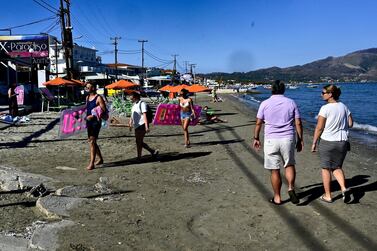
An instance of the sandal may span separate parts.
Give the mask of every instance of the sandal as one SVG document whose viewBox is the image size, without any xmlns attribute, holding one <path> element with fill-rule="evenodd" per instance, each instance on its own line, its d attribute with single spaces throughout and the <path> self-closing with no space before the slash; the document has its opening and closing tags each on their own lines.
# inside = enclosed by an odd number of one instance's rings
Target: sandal
<svg viewBox="0 0 377 251">
<path fill-rule="evenodd" d="M 275 202 L 274 197 L 270 199 L 269 198 L 269 202 L 275 205 L 282 205 L 282 202 L 278 203 Z"/>
<path fill-rule="evenodd" d="M 288 192 L 290 199 L 293 204 L 299 204 L 300 200 L 299 202 L 299 199 L 296 194 L 294 190 L 292 190 L 288 191 Z"/>
<path fill-rule="evenodd" d="M 342 191 L 343 202 L 347 204 L 348 203 L 351 201 L 351 196 L 350 191 L 349 189 L 345 189 L 347 190 Z"/>
<path fill-rule="evenodd" d="M 322 195 L 319 199 L 324 202 L 328 203 L 332 203 L 334 201 L 332 199 L 328 200 L 324 198 L 324 195 Z"/>
</svg>

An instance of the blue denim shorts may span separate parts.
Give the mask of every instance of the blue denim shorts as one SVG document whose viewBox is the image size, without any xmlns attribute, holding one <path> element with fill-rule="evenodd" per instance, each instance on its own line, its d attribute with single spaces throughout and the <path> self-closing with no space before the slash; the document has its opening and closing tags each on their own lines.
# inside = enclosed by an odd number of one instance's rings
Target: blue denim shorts
<svg viewBox="0 0 377 251">
<path fill-rule="evenodd" d="M 192 114 L 191 110 L 190 112 L 182 112 L 181 110 L 180 115 L 180 116 L 182 120 L 186 119 L 190 119 L 190 118 Z"/>
</svg>

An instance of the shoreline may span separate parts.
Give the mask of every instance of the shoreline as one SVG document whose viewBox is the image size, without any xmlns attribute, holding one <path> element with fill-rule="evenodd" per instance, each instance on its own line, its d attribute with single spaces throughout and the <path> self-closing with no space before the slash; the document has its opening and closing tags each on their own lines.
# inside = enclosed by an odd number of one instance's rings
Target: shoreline
<svg viewBox="0 0 377 251">
<path fill-rule="evenodd" d="M 356 128 L 354 128 L 350 130 L 350 140 L 351 144 L 355 144 L 357 147 L 357 149 L 360 149 L 362 145 L 362 147 L 367 148 L 367 150 L 373 152 L 373 151 L 377 151 L 377 135 L 372 134 L 372 139 L 371 139 L 370 140 L 370 135 L 365 132 L 363 132 Z M 250 102 L 241 97 L 236 97 L 244 94 L 237 95 L 235 94 L 230 95 L 232 96 L 240 102 L 245 104 L 246 105 L 251 109 L 253 109 L 255 113 L 257 112 L 259 105 L 252 103 L 247 103 Z M 303 125 L 305 130 L 309 131 L 313 135 L 316 124 L 308 121 L 306 119 L 302 118 Z M 368 144 L 371 140 L 372 140 L 372 144 Z"/>
<path fill-rule="evenodd" d="M 349 154 L 345 162 L 346 179 L 358 193 L 358 202 L 345 206 L 340 199 L 328 205 L 317 200 L 321 193 L 321 182 L 318 156 L 311 153 L 306 147 L 302 153 L 297 154 L 297 189 L 303 204 L 296 206 L 287 201 L 288 197 L 285 184 L 282 190 L 284 205 L 277 207 L 267 201 L 272 193 L 268 173 L 263 168 L 263 151 L 253 151 L 250 146 L 255 120 L 255 112 L 229 95 L 223 95 L 224 102 L 210 103 L 210 97 L 204 94 L 197 96 L 196 104 L 209 106 L 222 118 L 229 122 L 195 126 L 189 128 L 192 145 L 189 149 L 184 148 L 182 129 L 178 126 L 153 126 L 144 141 L 149 145 L 160 150 L 160 157 L 155 161 L 143 150 L 143 163 L 135 162 L 136 155 L 134 134 L 126 128 L 112 128 L 101 130 L 99 144 L 105 159 L 105 166 L 89 172 L 85 170 L 89 152 L 85 133 L 61 140 L 57 139 L 58 113 L 42 114 L 31 114 L 31 123 L 18 127 L 11 127 L 0 131 L 0 153 L 1 165 L 14 167 L 25 172 L 41 174 L 54 180 L 56 189 L 69 186 L 90 187 L 103 180 L 111 190 L 127 192 L 87 199 L 81 206 L 71 209 L 67 219 L 75 223 L 58 231 L 60 250 L 68 250 L 73 247 L 96 250 L 241 250 L 262 249 L 275 250 L 283 246 L 305 250 L 330 250 L 345 244 L 351 249 L 372 249 L 377 246 L 373 239 L 377 232 L 376 224 L 369 219 L 376 217 L 375 202 L 377 197 L 374 186 L 377 175 L 373 163 L 355 151 Z M 7 226 L 23 228 L 23 210 L 21 206 L 13 215 L 5 214 L 4 208 L 0 208 L 0 216 L 5 221 L 13 223 Z M 304 131 L 305 143 L 309 144 L 312 136 Z M 328 239 L 328 230 L 338 238 Z M 335 187 L 334 198 L 339 193 Z"/>
</svg>

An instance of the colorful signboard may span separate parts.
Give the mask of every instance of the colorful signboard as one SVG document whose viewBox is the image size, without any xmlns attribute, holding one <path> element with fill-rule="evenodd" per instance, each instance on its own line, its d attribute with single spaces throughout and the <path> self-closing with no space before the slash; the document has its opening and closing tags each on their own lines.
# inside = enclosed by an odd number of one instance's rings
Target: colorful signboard
<svg viewBox="0 0 377 251">
<path fill-rule="evenodd" d="M 36 58 L 43 58 L 49 56 L 49 45 L 48 36 L 44 35 L 28 35 L 26 36 L 0 36 L 0 54 L 4 53 L 14 58 L 16 57 L 23 58 L 29 58 L 27 57 Z"/>
</svg>

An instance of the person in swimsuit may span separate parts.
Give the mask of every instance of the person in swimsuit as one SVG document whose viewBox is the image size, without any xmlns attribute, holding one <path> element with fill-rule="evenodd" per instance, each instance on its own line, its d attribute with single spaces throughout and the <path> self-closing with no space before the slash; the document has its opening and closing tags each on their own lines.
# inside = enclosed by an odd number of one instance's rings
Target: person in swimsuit
<svg viewBox="0 0 377 251">
<path fill-rule="evenodd" d="M 193 103 L 192 99 L 188 97 L 188 90 L 184 89 L 183 88 L 180 92 L 178 100 L 179 100 L 179 104 L 181 109 L 180 114 L 181 122 L 184 134 L 185 143 L 185 147 L 190 147 L 190 143 L 189 136 L 188 128 L 190 121 L 190 120 L 192 116 L 194 120 L 196 116 L 193 107 Z"/>
<path fill-rule="evenodd" d="M 95 168 L 95 165 L 99 165 L 103 164 L 103 158 L 99 146 L 97 145 L 97 141 L 101 126 L 101 119 L 97 118 L 92 112 L 95 107 L 100 106 L 102 111 L 106 111 L 106 106 L 104 101 L 102 97 L 96 93 L 96 86 L 90 83 L 87 83 L 85 89 L 89 93 L 86 99 L 87 112 L 86 121 L 88 136 L 88 140 L 90 148 L 90 162 L 88 166 L 87 165 L 87 170 L 91 170 Z M 94 161 L 98 155 L 97 163 Z"/>
</svg>

